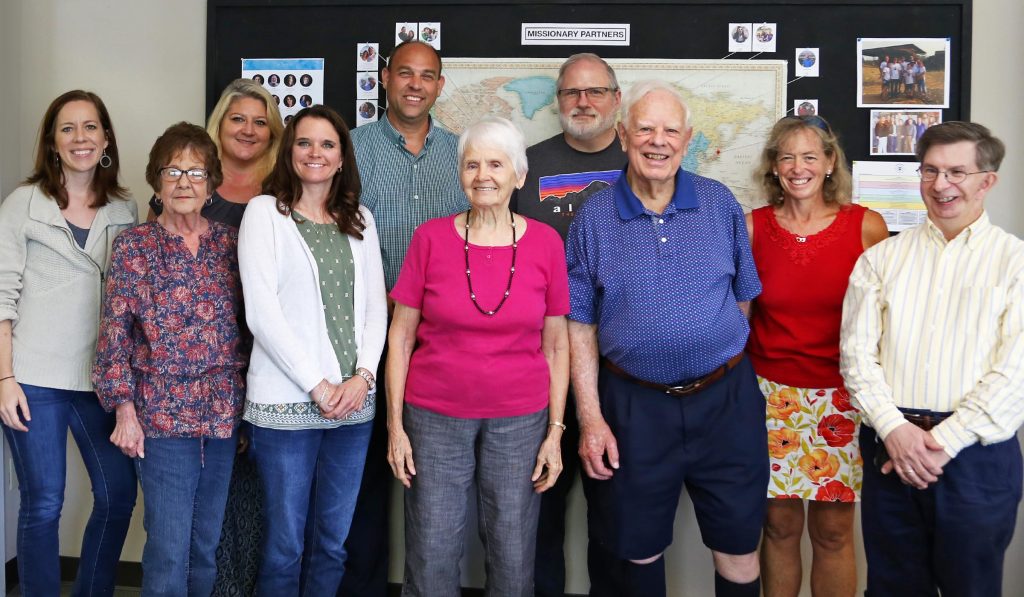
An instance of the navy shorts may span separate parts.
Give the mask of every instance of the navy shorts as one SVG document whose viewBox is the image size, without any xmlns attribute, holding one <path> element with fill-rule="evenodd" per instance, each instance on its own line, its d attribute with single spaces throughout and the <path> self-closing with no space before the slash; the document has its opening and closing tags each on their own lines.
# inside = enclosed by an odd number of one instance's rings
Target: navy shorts
<svg viewBox="0 0 1024 597">
<path fill-rule="evenodd" d="M 703 543 L 714 551 L 738 555 L 756 552 L 766 510 L 765 494 L 769 479 L 765 402 L 747 357 L 714 384 L 693 395 L 677 397 L 632 383 L 602 368 L 599 375 L 600 410 L 616 438 L 620 456 L 620 467 L 608 481 L 589 480 L 588 515 L 590 538 L 621 559 L 644 559 L 662 552 L 671 544 L 675 516 L 684 482 L 694 505 Z"/>
</svg>

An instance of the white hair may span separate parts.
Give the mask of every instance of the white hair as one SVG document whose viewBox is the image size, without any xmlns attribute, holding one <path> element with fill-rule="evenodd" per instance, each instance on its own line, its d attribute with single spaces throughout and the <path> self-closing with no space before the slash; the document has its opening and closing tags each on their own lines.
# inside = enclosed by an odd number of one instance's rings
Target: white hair
<svg viewBox="0 0 1024 597">
<path fill-rule="evenodd" d="M 690 129 L 690 110 L 679 91 L 674 87 L 660 80 L 649 79 L 636 82 L 624 93 L 620 108 L 620 120 L 624 126 L 629 123 L 630 112 L 635 104 L 648 94 L 658 91 L 667 93 L 677 101 L 685 113 L 685 127 Z"/>
<path fill-rule="evenodd" d="M 458 142 L 458 163 L 462 163 L 467 147 L 491 147 L 501 151 L 509 158 L 518 179 L 524 177 L 528 169 L 525 138 L 519 127 L 504 118 L 490 115 L 484 117 L 467 127 L 460 136 Z"/>
</svg>

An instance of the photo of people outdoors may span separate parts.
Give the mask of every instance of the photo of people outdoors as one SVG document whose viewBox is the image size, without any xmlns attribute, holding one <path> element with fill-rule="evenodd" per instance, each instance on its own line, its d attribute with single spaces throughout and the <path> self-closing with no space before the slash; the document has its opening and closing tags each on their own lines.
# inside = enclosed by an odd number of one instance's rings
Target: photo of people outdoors
<svg viewBox="0 0 1024 597">
<path fill-rule="evenodd" d="M 858 107 L 880 107 L 911 104 L 929 107 L 949 107 L 948 95 L 949 85 L 948 76 L 949 40 L 942 38 L 924 38 L 920 39 L 859 39 L 859 58 L 860 68 L 858 72 L 860 94 L 858 100 Z"/>
<path fill-rule="evenodd" d="M 928 128 L 942 122 L 942 110 L 909 110 L 905 111 L 891 110 L 872 110 L 870 126 L 870 155 L 913 155 L 916 150 L 917 142 Z"/>
</svg>

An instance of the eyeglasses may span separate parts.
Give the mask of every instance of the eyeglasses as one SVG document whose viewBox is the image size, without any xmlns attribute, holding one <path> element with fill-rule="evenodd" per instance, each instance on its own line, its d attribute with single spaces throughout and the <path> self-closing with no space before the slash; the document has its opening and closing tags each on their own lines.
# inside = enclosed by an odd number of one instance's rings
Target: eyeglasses
<svg viewBox="0 0 1024 597">
<path fill-rule="evenodd" d="M 947 181 L 952 184 L 958 184 L 964 182 L 968 176 L 981 173 L 988 173 L 992 170 L 984 170 L 973 172 L 969 172 L 959 169 L 945 170 L 945 171 L 932 167 L 925 167 L 920 167 L 917 171 L 921 180 L 925 182 L 931 182 L 936 180 L 940 173 L 944 175 Z"/>
<path fill-rule="evenodd" d="M 158 170 L 163 180 L 169 182 L 178 182 L 184 173 L 190 182 L 197 183 L 203 182 L 208 179 L 209 174 L 207 170 L 202 168 L 194 168 L 187 170 L 183 170 L 176 167 L 165 167 Z"/>
<path fill-rule="evenodd" d="M 575 101 L 579 99 L 581 95 L 586 95 L 587 99 L 592 100 L 602 100 L 612 92 L 616 91 L 616 88 L 602 87 L 592 87 L 583 89 L 569 88 L 557 90 L 557 96 L 561 99 L 567 100 L 570 99 Z"/>
<path fill-rule="evenodd" d="M 798 120 L 805 123 L 820 129 L 831 135 L 833 132 L 828 122 L 820 116 L 814 115 L 791 115 L 783 118 L 783 120 Z"/>
</svg>

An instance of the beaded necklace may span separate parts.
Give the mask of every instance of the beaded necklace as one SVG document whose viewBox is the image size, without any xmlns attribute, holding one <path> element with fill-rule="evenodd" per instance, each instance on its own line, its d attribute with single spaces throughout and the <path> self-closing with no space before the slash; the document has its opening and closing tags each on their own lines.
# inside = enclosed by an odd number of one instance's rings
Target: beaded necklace
<svg viewBox="0 0 1024 597">
<path fill-rule="evenodd" d="M 481 314 L 488 316 L 493 316 L 499 311 L 509 297 L 515 268 L 517 248 L 516 227 L 514 216 L 510 207 L 509 212 L 511 217 L 512 237 L 512 260 L 506 289 L 498 305 L 492 310 L 485 310 L 478 303 L 472 284 L 469 260 L 469 254 L 470 242 L 469 238 L 471 209 L 466 210 L 465 239 L 464 249 L 465 255 L 465 263 L 468 287 L 469 292 L 472 303 Z"/>
</svg>

